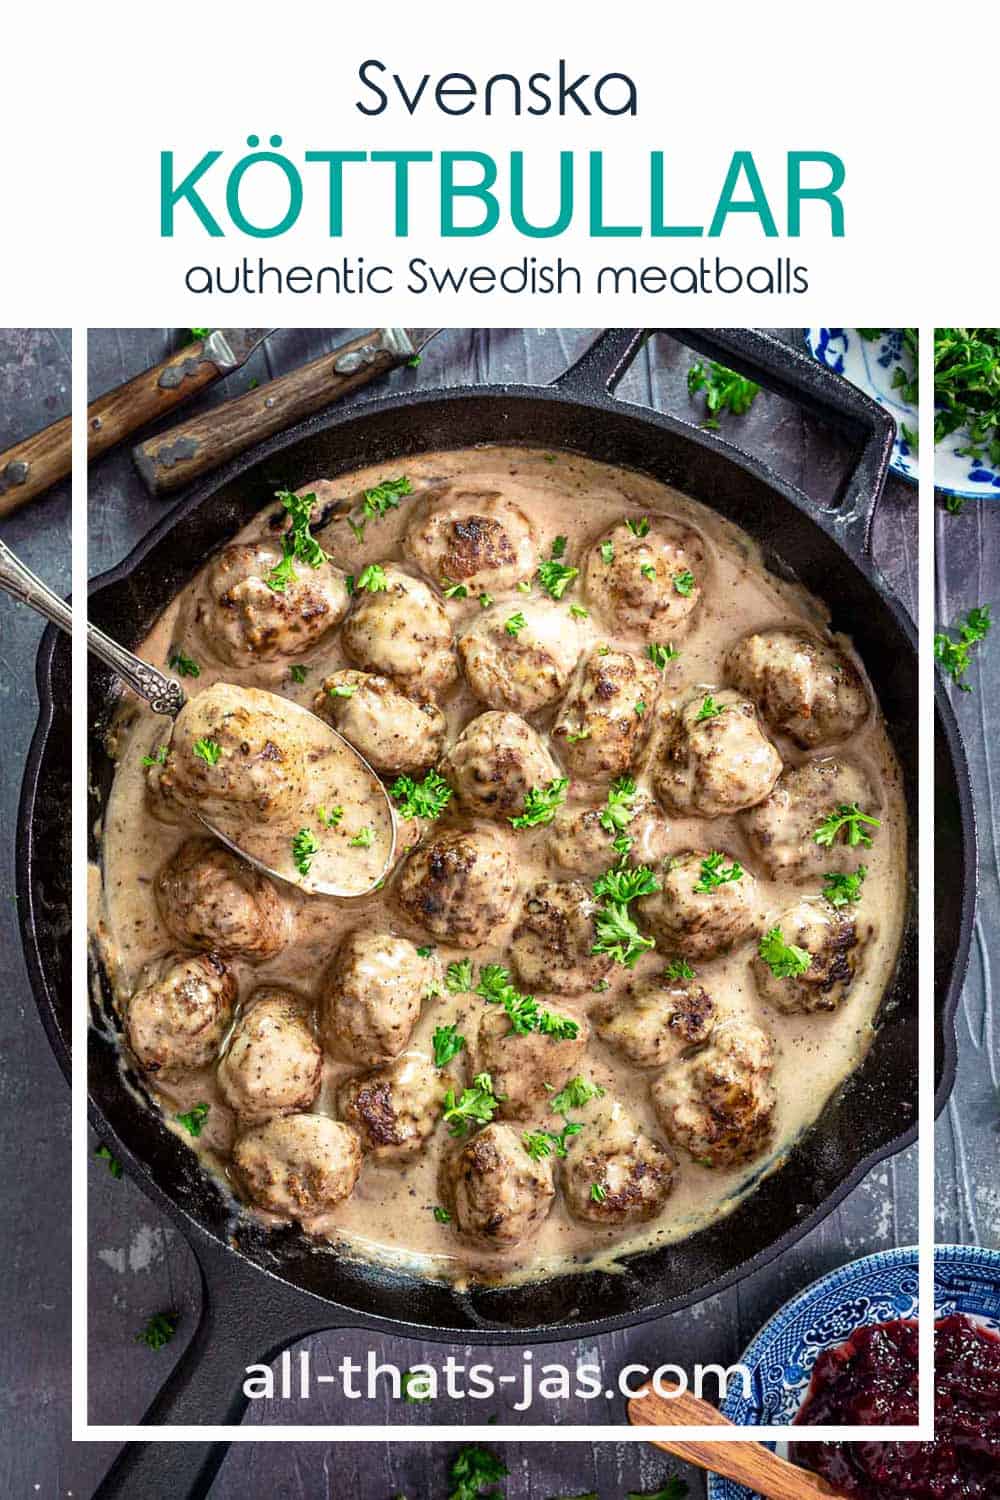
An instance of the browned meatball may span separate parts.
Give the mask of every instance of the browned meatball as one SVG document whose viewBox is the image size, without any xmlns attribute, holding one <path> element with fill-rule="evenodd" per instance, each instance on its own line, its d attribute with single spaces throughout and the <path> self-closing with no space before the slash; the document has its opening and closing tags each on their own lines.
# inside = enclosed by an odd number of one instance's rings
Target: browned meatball
<svg viewBox="0 0 1000 1500">
<path fill-rule="evenodd" d="M 213 1062 L 230 1021 L 237 990 L 236 981 L 219 955 L 210 953 L 187 957 L 170 955 L 145 969 L 128 1003 L 124 1020 L 126 1040 L 141 1069 L 165 1081 L 177 1080 L 185 1073 Z"/>
<path fill-rule="evenodd" d="M 407 696 L 388 677 L 349 669 L 334 673 L 325 679 L 313 702 L 313 711 L 333 725 L 377 771 L 386 775 L 420 773 L 436 763 L 443 747 L 447 726 L 444 713 L 432 702 L 418 702 Z"/>
<path fill-rule="evenodd" d="M 629 771 L 647 736 L 660 687 L 661 676 L 651 662 L 625 651 L 599 647 L 582 657 L 567 695 L 552 730 L 553 739 L 570 773 L 579 779 L 606 780 Z"/>
<path fill-rule="evenodd" d="M 662 979 L 628 986 L 624 1001 L 612 998 L 600 1007 L 595 1017 L 597 1034 L 630 1062 L 639 1067 L 663 1067 L 706 1042 L 717 1019 L 716 1007 L 710 995 L 697 982 Z"/>
<path fill-rule="evenodd" d="M 497 710 L 508 709 L 521 715 L 531 713 L 555 701 L 565 691 L 580 652 L 589 637 L 589 628 L 560 605 L 549 601 L 532 601 L 517 596 L 480 613 L 458 639 L 458 652 L 470 689 L 477 698 Z"/>
<path fill-rule="evenodd" d="M 612 968 L 613 960 L 608 954 L 591 952 L 595 942 L 594 915 L 599 907 L 588 888 L 580 882 L 544 882 L 533 887 L 526 896 L 518 924 L 513 933 L 510 950 L 511 960 L 521 981 L 529 990 L 570 996 L 594 989 Z"/>
<path fill-rule="evenodd" d="M 521 813 L 529 790 L 546 786 L 559 776 L 559 768 L 538 732 L 517 714 L 486 712 L 470 721 L 448 753 L 441 767 L 441 772 L 454 788 L 462 806 L 471 814 L 506 820 Z"/>
<path fill-rule="evenodd" d="M 354 607 L 342 629 L 343 646 L 350 660 L 364 671 L 393 678 L 404 692 L 422 700 L 436 698 L 451 686 L 457 674 L 451 626 L 442 602 L 425 583 L 390 563 L 384 566 L 386 588 L 376 591 L 362 590 L 356 594 Z"/>
<path fill-rule="evenodd" d="M 157 874 L 155 887 L 158 910 L 166 928 L 185 947 L 206 949 L 259 962 L 280 952 L 290 940 L 293 918 L 291 906 L 268 878 L 220 844 L 208 839 L 194 838 L 187 840 Z"/>
<path fill-rule="evenodd" d="M 762 731 L 754 703 L 729 690 L 699 691 L 685 701 L 677 703 L 668 715 L 654 770 L 654 790 L 667 811 L 683 816 L 717 817 L 754 806 L 769 795 L 783 767 L 777 751 Z"/>
<path fill-rule="evenodd" d="M 869 700 L 861 675 L 848 657 L 826 641 L 804 631 L 775 629 L 747 636 L 731 647 L 725 662 L 728 679 L 756 700 L 766 720 L 778 731 L 790 737 L 806 750 L 846 739 L 858 730 L 869 714 Z"/>
<path fill-rule="evenodd" d="M 442 1159 L 440 1191 L 445 1204 L 451 1208 L 456 1229 L 464 1238 L 481 1247 L 500 1250 L 510 1248 L 536 1232 L 551 1209 L 555 1192 L 551 1165 L 547 1159 L 534 1160 L 527 1152 L 519 1135 L 508 1125 L 494 1122 Z"/>
<path fill-rule="evenodd" d="M 394 1059 L 407 1045 L 420 1012 L 422 1002 L 440 978 L 440 967 L 435 957 L 423 957 L 411 941 L 391 934 L 354 930 L 342 940 L 323 986 L 320 999 L 320 1025 L 324 1042 L 332 1051 L 354 1062 L 370 1067 Z"/>
<path fill-rule="evenodd" d="M 740 1164 L 752 1160 L 765 1149 L 771 1137 L 777 1097 L 770 1081 L 774 1058 L 773 1043 L 769 1035 L 750 1022 L 733 1019 L 718 1025 L 708 1046 L 691 1059 L 674 1064 L 653 1083 L 652 1096 L 657 1115 L 669 1139 L 703 1165 L 716 1167 Z"/>
<path fill-rule="evenodd" d="M 522 1119 L 547 1109 L 551 1092 L 561 1090 L 577 1072 L 589 1039 L 590 1027 L 585 1017 L 573 1014 L 560 1005 L 554 1008 L 557 1014 L 577 1023 L 576 1037 L 559 1039 L 536 1032 L 521 1034 L 515 1031 L 506 1012 L 498 1006 L 489 1006 L 482 1013 L 473 1052 L 472 1074 L 488 1073 L 492 1079 L 495 1096 L 502 1099 L 499 1113 L 503 1118 Z"/>
<path fill-rule="evenodd" d="M 706 584 L 707 554 L 705 543 L 694 529 L 664 517 L 638 519 L 633 530 L 623 521 L 597 539 L 588 553 L 585 568 L 585 586 L 588 599 L 622 634 L 647 642 L 667 643 L 681 638 L 690 630 Z"/>
<path fill-rule="evenodd" d="M 348 1078 L 338 1090 L 338 1110 L 343 1119 L 358 1130 L 364 1152 L 377 1160 L 402 1160 L 418 1153 L 430 1138 L 440 1118 L 442 1101 L 448 1082 L 424 1053 L 412 1049 L 406 1051 L 391 1063 L 372 1072 Z"/>
<path fill-rule="evenodd" d="M 817 842 L 815 836 L 821 825 L 841 807 L 858 806 L 863 813 L 876 817 L 879 811 L 871 785 L 863 772 L 852 763 L 830 757 L 806 762 L 783 772 L 768 799 L 744 815 L 744 826 L 749 843 L 769 875 L 775 878 L 784 876 L 797 881 L 816 879 L 830 867 L 834 850 L 837 868 L 852 874 L 865 861 L 866 851 L 864 842 L 850 847 L 839 834 L 832 846 Z M 864 837 L 874 837 L 877 830 L 873 825 L 861 825 Z"/>
<path fill-rule="evenodd" d="M 758 930 L 759 920 L 756 905 L 756 880 L 725 852 L 698 850 L 669 858 L 659 870 L 660 890 L 635 903 L 642 925 L 651 929 L 661 953 L 675 953 L 689 960 L 707 959 L 736 946 Z M 718 880 L 733 870 L 740 871 L 738 878 Z"/>
<path fill-rule="evenodd" d="M 353 1192 L 361 1167 L 361 1146 L 356 1130 L 322 1114 L 296 1113 L 273 1119 L 245 1132 L 234 1145 L 231 1165 L 233 1177 L 244 1194 L 259 1208 L 284 1218 L 302 1220 L 332 1210 Z"/>
<path fill-rule="evenodd" d="M 673 1184 L 677 1161 L 666 1147 L 643 1133 L 619 1101 L 606 1101 L 576 1141 L 572 1142 L 562 1169 L 562 1185 L 567 1208 L 575 1218 L 591 1224 L 617 1227 L 646 1223 L 661 1214 Z"/>
<path fill-rule="evenodd" d="M 467 949 L 485 942 L 493 931 L 508 919 L 517 882 L 509 842 L 495 829 L 483 826 L 443 831 L 410 854 L 402 870 L 396 891 L 400 909 L 418 927 L 438 939 Z"/>
<path fill-rule="evenodd" d="M 778 941 L 801 951 L 792 958 L 810 962 L 802 973 L 790 973 L 778 963 L 778 975 L 762 955 L 770 951 L 766 936 L 752 962 L 754 977 L 762 998 L 783 1013 L 833 1011 L 842 1003 L 849 993 L 857 971 L 863 941 L 855 918 L 822 899 L 803 899 L 779 917 L 776 924 Z"/>
<path fill-rule="evenodd" d="M 280 988 L 268 987 L 259 989 L 240 1015 L 218 1069 L 218 1084 L 227 1103 L 242 1120 L 259 1123 L 273 1116 L 308 1110 L 319 1094 L 323 1054 L 312 1032 L 304 1006 L 294 994 Z"/>
<path fill-rule="evenodd" d="M 627 855 L 629 864 L 656 864 L 663 859 L 670 842 L 669 826 L 650 797 L 639 791 L 625 803 L 618 803 L 617 811 L 625 810 L 630 816 L 616 820 L 610 814 L 606 802 L 596 805 L 569 804 L 560 808 L 550 828 L 547 845 L 550 858 L 560 870 L 573 875 L 598 876 L 620 857 L 612 844 L 622 832 L 633 841 Z"/>
<path fill-rule="evenodd" d="M 317 645 L 343 618 L 350 602 L 344 573 L 326 558 L 316 569 L 298 560 L 285 566 L 281 541 L 261 541 L 226 546 L 204 573 L 194 607 L 194 624 L 207 652 L 225 663 L 237 667 L 301 655 Z"/>
<path fill-rule="evenodd" d="M 456 482 L 434 490 L 413 507 L 411 522 L 404 538 L 403 549 L 423 573 L 442 586 L 463 584 L 470 595 L 511 590 L 519 582 L 531 578 L 537 564 L 537 538 L 526 513 L 496 491 L 474 490 Z"/>
</svg>

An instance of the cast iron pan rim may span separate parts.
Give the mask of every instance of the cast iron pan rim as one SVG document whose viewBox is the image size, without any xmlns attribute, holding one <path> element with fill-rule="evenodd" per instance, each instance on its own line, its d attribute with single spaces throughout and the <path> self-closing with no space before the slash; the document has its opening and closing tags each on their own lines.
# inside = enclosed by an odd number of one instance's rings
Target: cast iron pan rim
<svg viewBox="0 0 1000 1500">
<path fill-rule="evenodd" d="M 119 565 L 89 583 L 90 594 L 125 579 L 155 545 L 191 510 L 232 479 L 303 438 L 382 410 L 404 409 L 435 402 L 476 398 L 549 401 L 628 416 L 702 447 L 720 451 L 738 467 L 756 474 L 827 534 L 884 600 L 910 644 L 915 646 L 915 630 L 908 614 L 868 560 L 848 549 L 833 516 L 803 507 L 800 492 L 766 465 L 712 435 L 642 405 L 574 390 L 512 384 L 452 387 L 383 396 L 313 418 L 267 441 L 225 468 L 170 510 Z M 938 683 L 936 697 L 958 785 L 963 824 L 973 856 L 971 889 L 964 895 L 960 940 L 952 964 L 944 1018 L 948 1052 L 938 1092 L 938 1108 L 942 1106 L 954 1082 L 954 1013 L 967 960 L 974 906 L 975 834 L 965 755 L 950 703 Z M 768 1264 L 824 1219 L 875 1165 L 912 1142 L 918 1128 L 914 1125 L 869 1154 L 810 1214 L 764 1250 L 711 1283 L 713 1295 Z M 42 709 L 29 755 L 19 818 L 18 842 L 23 855 L 30 854 L 29 834 L 40 766 L 52 722 L 51 673 L 56 633 L 50 630 L 43 640 L 37 665 Z M 148 1176 L 148 1169 L 132 1155 L 93 1099 L 89 1109 L 91 1122 L 103 1137 L 110 1137 L 141 1187 L 168 1215 L 214 1249 L 233 1249 L 166 1195 Z M 702 1301 L 707 1292 L 698 1288 L 677 1298 L 565 1329 L 567 1339 L 631 1326 Z M 526 1343 L 550 1338 L 566 1325 L 555 1323 L 531 1329 L 422 1326 L 423 1337 L 446 1340 L 455 1335 L 470 1343 L 494 1343 L 512 1338 Z M 30 896 L 21 902 L 21 923 L 35 996 L 48 1002 L 48 988 L 35 938 L 30 888 L 30 857 L 19 859 L 19 888 Z M 43 1005 L 43 1021 L 64 1072 L 69 1072 L 69 1059 L 49 1003 Z M 409 1322 L 343 1309 L 352 1321 L 391 1331 L 411 1329 Z M 339 1305 L 292 1283 L 290 1289 L 325 1309 Z M 244 1262 L 288 1287 L 288 1280 L 236 1251 Z"/>
</svg>

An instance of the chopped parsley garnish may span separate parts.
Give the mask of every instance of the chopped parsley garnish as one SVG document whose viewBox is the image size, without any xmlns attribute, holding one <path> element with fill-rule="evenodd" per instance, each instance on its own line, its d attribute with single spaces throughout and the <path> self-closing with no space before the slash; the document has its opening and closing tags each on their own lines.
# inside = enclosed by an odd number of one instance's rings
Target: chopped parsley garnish
<svg viewBox="0 0 1000 1500">
<path fill-rule="evenodd" d="M 433 1216 L 436 1221 L 440 1223 L 450 1223 L 452 1218 L 450 1211 L 441 1206 L 435 1206 L 433 1212 Z"/>
<path fill-rule="evenodd" d="M 390 509 L 398 508 L 400 499 L 412 493 L 412 484 L 405 475 L 394 479 L 383 480 L 376 486 L 363 492 L 362 508 L 365 518 L 371 519 L 384 517 Z"/>
<path fill-rule="evenodd" d="M 293 544 L 287 537 L 283 543 L 283 555 L 281 560 L 277 563 L 264 580 L 266 584 L 274 593 L 286 593 L 289 586 L 297 581 L 297 574 L 294 568 L 294 555 Z"/>
<path fill-rule="evenodd" d="M 491 1076 L 487 1073 L 480 1073 L 475 1076 L 471 1087 L 463 1089 L 461 1096 L 457 1098 L 454 1090 L 450 1089 L 445 1093 L 442 1119 L 448 1124 L 450 1135 L 461 1138 L 474 1124 L 489 1124 L 503 1098 L 494 1094 Z"/>
<path fill-rule="evenodd" d="M 198 1102 L 189 1112 L 179 1113 L 174 1117 L 192 1137 L 200 1137 L 208 1116 L 210 1108 L 208 1102 Z"/>
<path fill-rule="evenodd" d="M 713 851 L 701 862 L 699 879 L 692 888 L 695 894 L 708 894 L 724 884 L 739 881 L 745 872 L 736 860 L 727 868 L 724 864 L 724 855 L 718 851 Z"/>
<path fill-rule="evenodd" d="M 468 597 L 468 589 L 465 584 L 449 582 L 443 579 L 442 584 L 443 595 L 447 599 L 463 599 Z"/>
<path fill-rule="evenodd" d="M 159 745 L 153 755 L 147 755 L 142 758 L 142 765 L 145 767 L 151 767 L 155 765 L 165 765 L 168 757 L 168 745 Z"/>
<path fill-rule="evenodd" d="M 569 782 L 568 778 L 554 778 L 546 788 L 533 787 L 526 793 L 523 813 L 509 819 L 514 828 L 524 828 L 547 825 L 552 822 L 558 809 L 565 801 Z"/>
<path fill-rule="evenodd" d="M 569 606 L 569 612 L 571 616 L 577 619 L 582 619 L 589 618 L 589 610 L 582 606 L 574 603 Z"/>
<path fill-rule="evenodd" d="M 520 631 L 526 628 L 527 622 L 523 614 L 519 611 L 507 619 L 504 626 L 505 632 L 515 638 Z"/>
<path fill-rule="evenodd" d="M 591 1185 L 590 1194 L 591 1200 L 597 1203 L 605 1203 L 607 1196 L 607 1191 L 601 1184 L 595 1183 Z"/>
<path fill-rule="evenodd" d="M 567 1121 L 560 1132 L 538 1131 L 529 1132 L 522 1137 L 522 1143 L 529 1156 L 536 1160 L 545 1159 L 554 1153 L 559 1159 L 565 1159 L 568 1155 L 568 1147 L 571 1139 L 583 1130 L 583 1124 Z"/>
<path fill-rule="evenodd" d="M 451 993 L 465 993 L 473 990 L 473 966 L 471 958 L 449 963 L 446 970 L 445 983 L 447 990 Z"/>
<path fill-rule="evenodd" d="M 642 718 L 645 714 L 647 705 L 644 700 L 640 699 L 635 702 L 634 711 L 637 717 Z"/>
<path fill-rule="evenodd" d="M 312 536 L 309 526 L 310 517 L 316 502 L 315 493 L 300 496 L 286 490 L 278 490 L 275 495 L 290 517 L 291 526 L 282 539 L 283 557 L 264 581 L 274 592 L 285 592 L 290 584 L 296 580 L 293 564 L 296 559 L 312 569 L 320 567 L 327 558 L 321 544 Z"/>
<path fill-rule="evenodd" d="M 432 1392 L 428 1387 L 428 1383 L 431 1377 L 424 1371 L 406 1370 L 401 1377 L 401 1394 L 403 1399 L 412 1404 L 418 1404 L 432 1399 Z"/>
<path fill-rule="evenodd" d="M 199 664 L 179 649 L 169 659 L 169 666 L 174 669 L 183 677 L 200 678 L 201 670 Z"/>
<path fill-rule="evenodd" d="M 171 1341 L 176 1331 L 176 1320 L 173 1314 L 168 1315 L 160 1313 L 152 1316 L 142 1331 L 136 1335 L 136 1341 L 146 1344 L 151 1350 L 159 1350 Z"/>
<path fill-rule="evenodd" d="M 356 590 L 361 591 L 367 591 L 373 593 L 388 591 L 388 581 L 384 570 L 381 565 L 372 563 L 365 566 L 356 581 Z"/>
<path fill-rule="evenodd" d="M 566 737 L 568 744 L 573 744 L 591 738 L 592 730 L 588 728 L 582 731 L 576 732 L 569 732 Z"/>
<path fill-rule="evenodd" d="M 206 327 L 207 328 L 193 328 L 190 330 L 191 336 L 193 341 L 203 340 L 209 336 L 210 329 Z"/>
<path fill-rule="evenodd" d="M 695 579 L 693 574 L 688 570 L 684 570 L 674 575 L 673 580 L 673 586 L 675 591 L 680 595 L 684 597 L 689 597 L 695 584 Z"/>
<path fill-rule="evenodd" d="M 622 831 L 635 815 L 632 804 L 637 794 L 637 788 L 634 779 L 629 776 L 622 776 L 611 783 L 607 796 L 606 806 L 599 815 L 599 822 L 607 833 L 612 834 Z"/>
<path fill-rule="evenodd" d="M 537 573 L 542 587 L 553 599 L 560 600 L 567 588 L 579 575 L 579 568 L 567 566 L 560 560 L 565 552 L 567 541 L 566 537 L 560 536 L 553 543 L 550 560 L 539 562 Z"/>
<path fill-rule="evenodd" d="M 666 965 L 665 978 L 669 981 L 689 981 L 694 979 L 696 973 L 684 959 L 676 959 L 671 961 Z"/>
<path fill-rule="evenodd" d="M 824 874 L 824 887 L 823 894 L 833 906 L 838 907 L 856 903 L 860 899 L 861 887 L 867 874 L 867 866 L 861 865 L 855 873 L 828 872 Z"/>
<path fill-rule="evenodd" d="M 568 538 L 564 535 L 557 535 L 553 540 L 551 548 L 551 557 L 555 559 L 561 559 L 565 554 L 568 543 Z"/>
<path fill-rule="evenodd" d="M 610 539 L 602 542 L 600 548 L 602 559 L 606 565 L 610 565 L 614 557 L 614 548 L 613 543 Z"/>
<path fill-rule="evenodd" d="M 458 1032 L 455 1023 L 436 1028 L 433 1035 L 433 1054 L 435 1066 L 439 1068 L 443 1068 L 466 1047 L 466 1041 L 465 1036 Z"/>
<path fill-rule="evenodd" d="M 811 967 L 812 957 L 809 952 L 793 944 L 786 944 L 780 926 L 775 925 L 761 938 L 758 947 L 759 956 L 777 978 L 794 978 L 806 972 Z"/>
<path fill-rule="evenodd" d="M 481 965 L 476 993 L 488 1003 L 502 1005 L 515 1032 L 522 1035 L 535 1031 L 556 1040 L 573 1039 L 579 1034 L 579 1023 L 574 1019 L 541 1009 L 533 996 L 521 994 L 512 983 L 510 973 L 502 964 Z"/>
<path fill-rule="evenodd" d="M 117 1180 L 123 1177 L 123 1169 L 119 1160 L 114 1156 L 106 1145 L 100 1143 L 94 1152 L 95 1158 L 106 1161 L 108 1171 L 112 1177 Z"/>
<path fill-rule="evenodd" d="M 660 890 L 660 883 L 651 869 L 644 865 L 625 867 L 619 865 L 603 873 L 594 883 L 593 891 L 596 898 L 610 898 L 611 901 L 627 905 L 631 901 L 656 892 Z"/>
<path fill-rule="evenodd" d="M 399 814 L 408 820 L 417 817 L 432 821 L 441 815 L 452 796 L 452 789 L 445 779 L 435 770 L 430 770 L 418 784 L 408 775 L 399 776 L 390 788 L 390 795 L 397 801 Z"/>
<path fill-rule="evenodd" d="M 300 665 L 292 665 L 290 668 L 290 675 L 294 683 L 301 684 L 305 682 L 307 675 L 307 667 Z"/>
<path fill-rule="evenodd" d="M 689 395 L 693 399 L 699 392 L 704 392 L 706 416 L 702 426 L 710 430 L 718 430 L 720 425 L 718 418 L 721 412 L 728 410 L 735 415 L 743 415 L 748 411 L 760 390 L 760 385 L 714 360 L 706 367 L 702 361 L 696 361 L 689 370 L 687 379 Z"/>
<path fill-rule="evenodd" d="M 656 566 L 649 562 L 640 564 L 640 572 L 647 581 L 654 581 L 656 578 Z"/>
<path fill-rule="evenodd" d="M 423 958 L 427 958 L 431 956 L 435 950 L 433 945 L 419 946 L 416 950 L 419 956 Z"/>
<path fill-rule="evenodd" d="M 308 875 L 314 855 L 318 852 L 319 844 L 314 834 L 308 828 L 301 828 L 292 841 L 292 848 L 293 860 L 299 873 L 304 876 Z"/>
<path fill-rule="evenodd" d="M 572 1110 L 581 1108 L 593 1099 L 603 1097 L 605 1090 L 600 1086 L 578 1075 L 567 1083 L 564 1089 L 554 1095 L 550 1101 L 550 1108 L 553 1113 L 565 1115 Z"/>
<path fill-rule="evenodd" d="M 708 694 L 704 698 L 698 712 L 695 717 L 695 722 L 702 722 L 719 716 L 724 710 L 725 706 L 717 703 L 712 695 Z"/>
<path fill-rule="evenodd" d="M 316 810 L 319 819 L 323 826 L 328 828 L 338 826 L 344 815 L 344 810 L 342 806 L 336 806 L 328 810 L 325 806 L 319 805 Z"/>
<path fill-rule="evenodd" d="M 974 649 L 988 634 L 992 624 L 990 605 L 974 607 L 968 611 L 964 621 L 960 621 L 947 632 L 936 633 L 934 637 L 934 656 L 961 691 L 968 692 L 972 690 L 964 678 L 969 668 L 971 655 Z"/>
<path fill-rule="evenodd" d="M 493 1487 L 510 1473 L 507 1466 L 489 1450 L 477 1445 L 467 1445 L 461 1449 L 451 1466 L 450 1475 L 451 1488 L 447 1500 L 498 1500 L 498 1493 Z"/>
<path fill-rule="evenodd" d="M 358 833 L 349 842 L 349 847 L 354 847 L 369 848 L 374 844 L 375 836 L 373 829 L 366 825 L 360 829 Z"/>
<path fill-rule="evenodd" d="M 213 766 L 217 764 L 222 754 L 221 746 L 212 738 L 202 738 L 195 742 L 193 749 L 194 754 L 205 761 L 209 765 Z"/>
<path fill-rule="evenodd" d="M 625 524 L 633 535 L 639 538 L 643 538 L 649 534 L 651 524 L 648 517 L 643 517 L 637 520 L 626 518 Z"/>
<path fill-rule="evenodd" d="M 646 649 L 646 655 L 658 670 L 663 672 L 669 662 L 677 658 L 679 653 L 672 644 L 649 643 Z"/>
<path fill-rule="evenodd" d="M 357 693 L 357 684 L 349 683 L 340 683 L 327 687 L 327 694 L 334 697 L 351 698 Z"/>
<path fill-rule="evenodd" d="M 607 902 L 594 916 L 596 940 L 591 950 L 595 954 L 608 954 L 616 962 L 628 968 L 633 967 L 641 955 L 655 946 L 654 939 L 643 937 L 627 906 L 616 902 Z"/>
<path fill-rule="evenodd" d="M 813 834 L 813 841 L 819 845 L 827 847 L 832 846 L 843 832 L 845 844 L 852 847 L 862 846 L 871 848 L 872 840 L 863 825 L 880 828 L 882 820 L 868 815 L 861 811 L 857 802 L 849 805 L 841 804 L 830 814 Z"/>
<path fill-rule="evenodd" d="M 495 602 L 494 597 L 486 591 L 482 591 L 479 596 L 479 603 L 482 608 L 485 609 L 489 608 Z"/>
</svg>

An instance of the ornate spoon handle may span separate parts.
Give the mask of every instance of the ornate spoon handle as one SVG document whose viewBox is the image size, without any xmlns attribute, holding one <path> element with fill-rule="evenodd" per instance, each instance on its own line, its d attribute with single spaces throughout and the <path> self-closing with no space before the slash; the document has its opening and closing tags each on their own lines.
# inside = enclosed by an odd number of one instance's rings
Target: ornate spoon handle
<svg viewBox="0 0 1000 1500">
<path fill-rule="evenodd" d="M 88 622 L 87 627 L 87 647 L 130 688 L 150 705 L 155 712 L 175 717 L 185 703 L 185 694 L 179 683 L 129 651 Z M 13 597 L 26 604 L 68 634 L 72 633 L 73 615 L 69 606 L 23 564 L 4 543 L 0 540 L 0 587 Z"/>
</svg>

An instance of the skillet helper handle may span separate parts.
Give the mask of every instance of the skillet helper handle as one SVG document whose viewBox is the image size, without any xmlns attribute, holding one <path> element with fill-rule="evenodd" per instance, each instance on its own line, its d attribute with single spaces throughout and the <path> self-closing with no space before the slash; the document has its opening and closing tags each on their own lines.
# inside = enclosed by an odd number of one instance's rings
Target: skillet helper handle
<svg viewBox="0 0 1000 1500">
<path fill-rule="evenodd" d="M 9 515 L 50 488 L 71 472 L 71 418 L 67 416 L 0 454 L 0 518 Z"/>
<path fill-rule="evenodd" d="M 216 329 L 204 339 L 195 341 L 179 350 L 162 362 L 94 400 L 88 407 L 88 458 L 91 462 L 140 428 L 162 418 L 236 368 L 241 362 L 230 349 L 222 332 Z"/>
<path fill-rule="evenodd" d="M 385 329 L 363 334 L 335 350 L 202 415 L 138 444 L 133 450 L 134 462 L 151 495 L 163 496 L 214 470 L 272 434 L 279 432 L 406 362 L 414 350 L 402 330 Z"/>
</svg>

